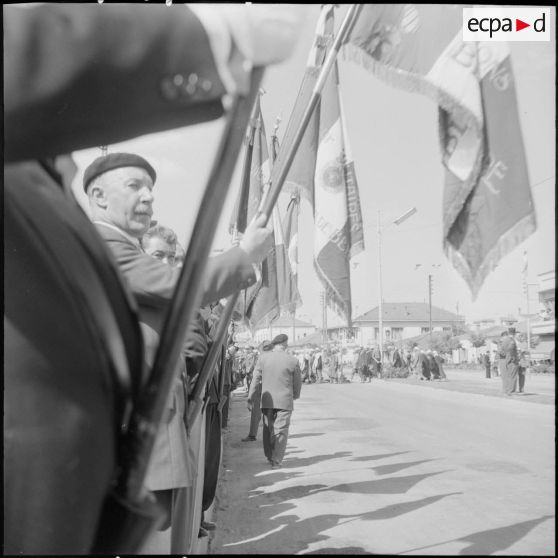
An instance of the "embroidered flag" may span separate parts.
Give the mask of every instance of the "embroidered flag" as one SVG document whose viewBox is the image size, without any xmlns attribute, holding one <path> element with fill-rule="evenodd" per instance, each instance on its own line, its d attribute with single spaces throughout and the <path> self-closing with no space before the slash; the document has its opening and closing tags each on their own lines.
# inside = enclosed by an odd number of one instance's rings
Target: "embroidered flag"
<svg viewBox="0 0 558 558">
<path fill-rule="evenodd" d="M 302 303 L 298 288 L 298 222 L 300 198 L 296 195 L 292 195 L 288 205 L 283 223 L 283 230 L 288 263 L 289 267 L 289 277 L 286 283 L 286 293 L 282 296 L 280 295 L 281 307 L 287 311 L 294 314 L 296 310 Z"/>
<path fill-rule="evenodd" d="M 339 94 L 337 64 L 335 63 L 324 85 L 319 103 L 311 119 L 286 180 L 285 187 L 287 191 L 297 191 L 313 205 L 315 229 L 314 246 L 314 268 L 325 289 L 327 302 L 337 313 L 345 318 L 350 327 L 351 320 L 350 258 L 364 249 L 361 210 L 354 167 L 348 149 Z M 286 132 L 283 146 L 290 144 L 333 39 L 333 5 L 325 5 L 318 21 L 315 40 L 309 56 L 307 68 Z M 281 150 L 272 174 L 272 180 L 282 166 L 281 155 L 285 152 Z"/>
<path fill-rule="evenodd" d="M 279 316 L 278 286 L 277 279 L 277 256 L 276 233 L 274 229 L 273 247 L 268 255 L 262 263 L 261 270 L 261 279 L 254 285 L 246 290 L 245 306 L 247 318 L 252 331 L 262 322 L 269 323 Z M 270 183 L 270 161 L 264 124 L 260 104 L 258 99 L 256 107 L 255 117 L 256 127 L 254 139 L 250 180 L 250 192 L 247 207 L 248 223 L 257 212 L 269 189 Z M 272 218 L 272 224 L 275 230 L 275 218 Z"/>
<path fill-rule="evenodd" d="M 343 49 L 345 56 L 358 62 L 392 85 L 427 95 L 439 104 L 439 129 L 443 164 L 446 170 L 443 206 L 443 241 L 446 254 L 467 282 L 475 299 L 484 280 L 502 258 L 536 230 L 536 221 L 527 170 L 517 109 L 515 88 L 508 45 L 501 42 L 463 42 L 462 37 L 462 5 L 395 4 L 391 5 L 365 5 Z"/>
</svg>

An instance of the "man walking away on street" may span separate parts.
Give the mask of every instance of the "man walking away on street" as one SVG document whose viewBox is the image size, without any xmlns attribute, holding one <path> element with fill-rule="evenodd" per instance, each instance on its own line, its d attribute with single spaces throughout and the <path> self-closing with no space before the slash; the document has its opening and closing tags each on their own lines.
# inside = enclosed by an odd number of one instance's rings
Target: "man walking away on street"
<svg viewBox="0 0 558 558">
<path fill-rule="evenodd" d="M 285 352 L 288 345 L 288 335 L 280 334 L 272 340 L 273 350 L 262 353 L 256 367 L 248 399 L 252 399 L 257 385 L 261 384 L 261 406 L 263 417 L 263 443 L 264 453 L 273 470 L 281 467 L 287 444 L 289 427 L 295 399 L 299 399 L 301 388 L 301 373 L 297 358 Z"/>
</svg>

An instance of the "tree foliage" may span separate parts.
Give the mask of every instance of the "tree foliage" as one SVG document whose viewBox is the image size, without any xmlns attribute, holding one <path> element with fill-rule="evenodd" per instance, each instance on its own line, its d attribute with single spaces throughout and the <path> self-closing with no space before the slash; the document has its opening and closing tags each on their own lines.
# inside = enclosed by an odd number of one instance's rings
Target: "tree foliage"
<svg viewBox="0 0 558 558">
<path fill-rule="evenodd" d="M 486 337 L 481 334 L 476 333 L 472 331 L 469 335 L 469 339 L 474 347 L 479 347 L 484 346 L 486 341 Z"/>
</svg>

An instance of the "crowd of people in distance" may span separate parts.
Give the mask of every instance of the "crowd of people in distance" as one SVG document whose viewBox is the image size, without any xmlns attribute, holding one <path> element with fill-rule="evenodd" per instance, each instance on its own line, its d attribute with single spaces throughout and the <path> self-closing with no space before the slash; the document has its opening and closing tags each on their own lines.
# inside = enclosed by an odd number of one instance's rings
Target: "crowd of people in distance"
<svg viewBox="0 0 558 558">
<path fill-rule="evenodd" d="M 379 346 L 367 347 L 356 346 L 348 349 L 332 343 L 321 347 L 288 348 L 288 351 L 298 359 L 302 377 L 302 383 L 310 384 L 317 383 L 328 383 L 337 384 L 358 381 L 363 383 L 371 382 L 372 378 L 406 377 L 410 376 L 423 381 L 448 380 L 443 365 L 448 359 L 435 350 L 426 350 L 415 347 L 410 351 L 391 345 L 385 348 L 383 355 L 380 354 Z M 233 384 L 237 387 L 242 387 L 249 390 L 255 364 L 259 353 L 265 348 L 266 341 L 258 347 L 248 346 L 238 348 L 235 358 L 233 374 Z"/>
</svg>

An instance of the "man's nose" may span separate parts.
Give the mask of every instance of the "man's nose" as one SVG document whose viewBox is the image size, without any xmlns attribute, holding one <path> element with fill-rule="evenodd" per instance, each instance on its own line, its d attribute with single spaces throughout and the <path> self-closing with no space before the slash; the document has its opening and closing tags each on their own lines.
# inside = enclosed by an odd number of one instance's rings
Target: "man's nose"
<svg viewBox="0 0 558 558">
<path fill-rule="evenodd" d="M 153 203 L 154 197 L 152 192 L 150 188 L 146 187 L 142 189 L 141 194 L 141 201 L 145 203 Z"/>
</svg>

